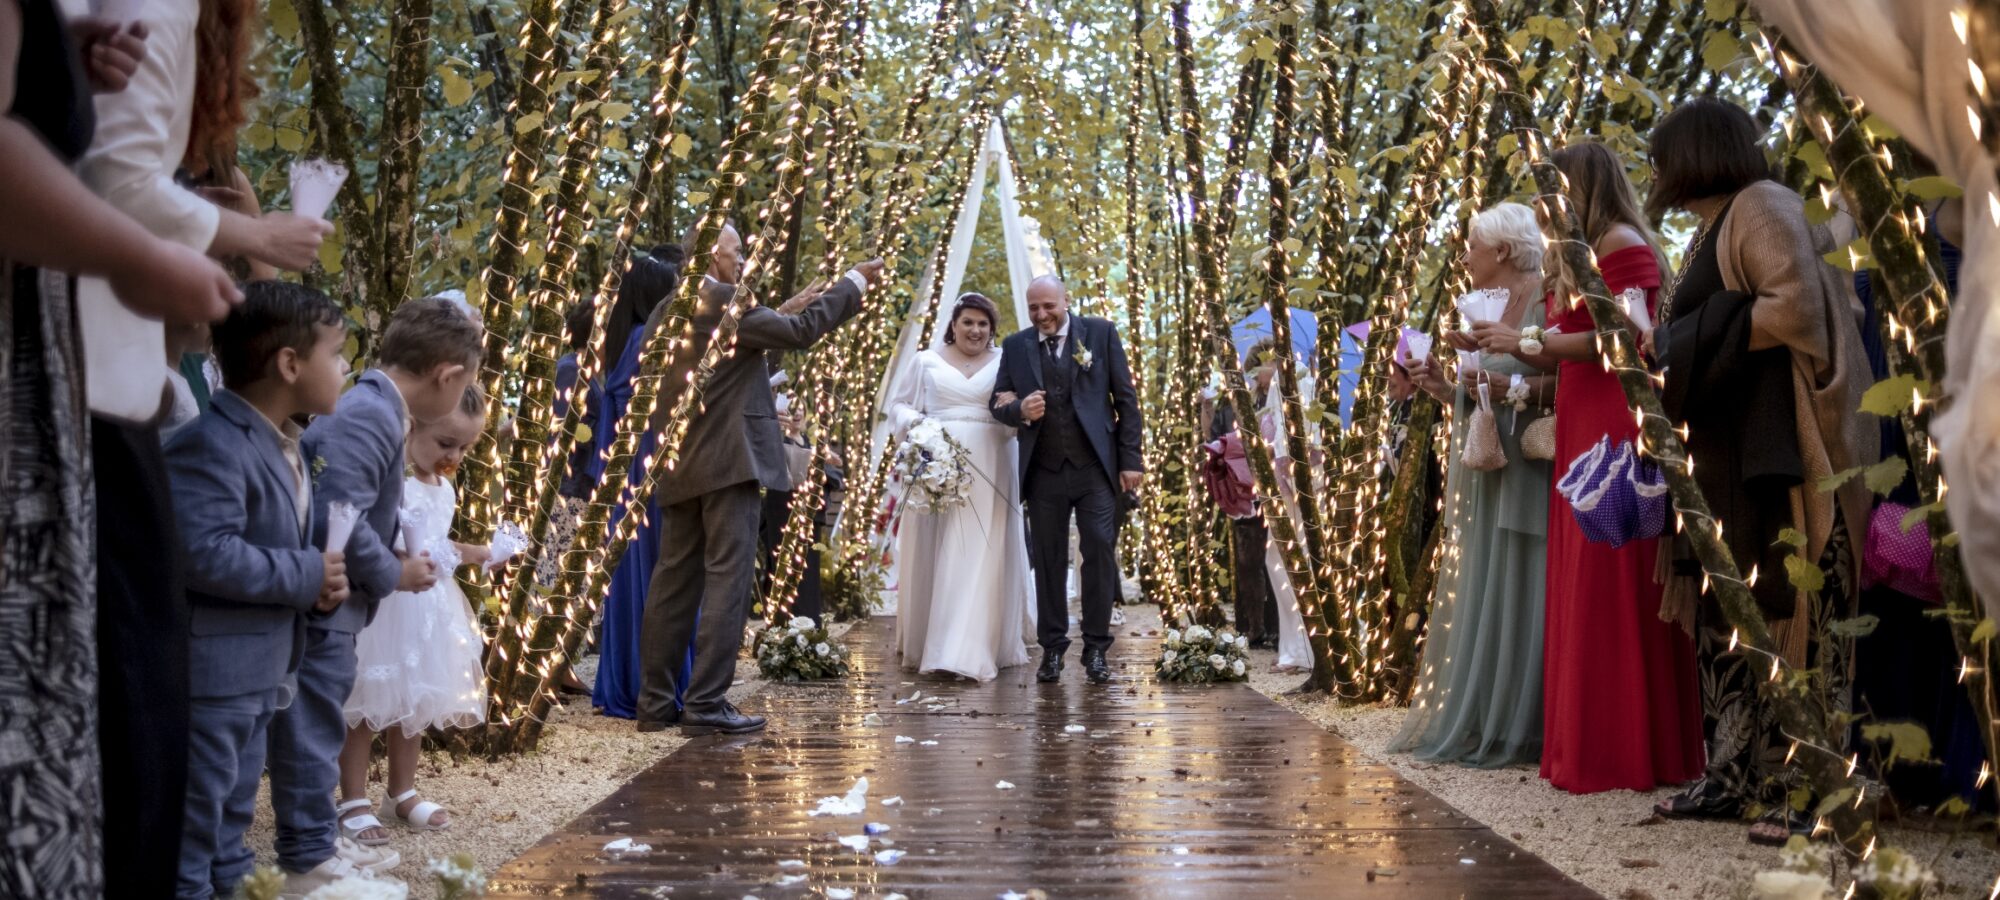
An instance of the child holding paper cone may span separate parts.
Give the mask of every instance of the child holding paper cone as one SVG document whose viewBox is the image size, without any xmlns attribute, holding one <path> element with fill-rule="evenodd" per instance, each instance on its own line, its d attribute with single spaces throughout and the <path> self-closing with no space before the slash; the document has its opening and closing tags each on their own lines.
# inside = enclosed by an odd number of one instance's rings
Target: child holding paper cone
<svg viewBox="0 0 2000 900">
<path fill-rule="evenodd" d="M 339 608 L 350 594 L 341 550 L 317 550 L 312 539 L 312 471 L 300 448 L 295 415 L 331 413 L 347 371 L 340 353 L 346 334 L 340 309 L 322 293 L 300 285 L 266 280 L 247 285 L 245 302 L 215 327 L 226 389 L 213 396 L 212 414 L 199 417 L 166 442 L 165 459 L 179 530 L 186 547 L 189 618 L 190 728 L 189 771 L 175 897 L 232 896 L 255 862 L 245 840 L 265 759 L 267 730 L 278 708 L 291 700 L 285 684 L 295 670 L 296 646 L 307 615 L 325 615 Z"/>
<path fill-rule="evenodd" d="M 341 837 L 333 797 L 338 778 L 338 759 L 346 737 L 344 706 L 357 678 L 356 636 L 373 619 L 383 598 L 400 590 L 428 590 L 438 577 L 428 555 L 396 552 L 405 463 L 405 442 L 412 426 L 434 423 L 454 413 L 474 376 L 482 348 L 482 331 L 446 300 L 416 300 L 399 307 L 385 332 L 378 353 L 380 367 L 366 372 L 339 401 L 332 414 L 316 419 L 303 438 L 318 478 L 314 506 L 315 521 L 325 521 L 334 502 L 352 503 L 361 521 L 344 547 L 352 586 L 351 599 L 327 617 L 309 620 L 296 700 L 274 723 L 270 765 L 273 803 L 278 826 L 277 857 L 291 885 L 310 885 L 326 865 L 383 873 L 400 862 L 400 855 L 363 846 Z"/>
<path fill-rule="evenodd" d="M 366 799 L 373 742 L 378 731 L 386 737 L 388 769 L 386 811 L 413 830 L 441 830 L 451 823 L 443 807 L 418 798 L 414 782 L 422 737 L 427 729 L 471 727 L 484 720 L 485 701 L 482 640 L 476 616 L 451 574 L 459 564 L 484 566 L 507 549 L 468 545 L 451 540 L 449 530 L 458 508 L 451 478 L 484 429 L 488 399 L 476 383 L 465 391 L 456 411 L 440 421 L 414 426 L 407 441 L 407 458 L 412 472 L 403 485 L 401 541 L 409 555 L 427 555 L 437 566 L 437 578 L 430 588 L 394 593 L 356 639 L 359 675 L 344 708 L 348 732 L 340 758 L 342 834 L 368 847 L 386 844 L 390 838 Z"/>
</svg>

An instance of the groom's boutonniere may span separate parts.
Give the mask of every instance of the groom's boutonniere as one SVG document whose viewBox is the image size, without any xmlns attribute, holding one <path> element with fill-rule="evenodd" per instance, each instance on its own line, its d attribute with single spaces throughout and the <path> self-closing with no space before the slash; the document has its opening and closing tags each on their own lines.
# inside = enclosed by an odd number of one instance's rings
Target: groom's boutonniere
<svg viewBox="0 0 2000 900">
<path fill-rule="evenodd" d="M 321 455 L 315 455 L 310 464 L 310 480 L 316 489 L 319 485 L 320 477 L 327 467 L 329 462 Z"/>
<path fill-rule="evenodd" d="M 1079 340 L 1074 342 L 1075 346 L 1073 358 L 1081 370 L 1087 371 L 1091 368 L 1094 361 L 1094 355 Z"/>
</svg>

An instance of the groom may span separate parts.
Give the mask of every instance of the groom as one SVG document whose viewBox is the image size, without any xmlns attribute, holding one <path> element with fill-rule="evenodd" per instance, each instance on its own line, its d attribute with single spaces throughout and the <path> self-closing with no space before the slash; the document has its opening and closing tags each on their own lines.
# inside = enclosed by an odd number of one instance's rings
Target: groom
<svg viewBox="0 0 2000 900">
<path fill-rule="evenodd" d="M 1106 653 L 1112 643 L 1110 616 L 1120 580 L 1116 548 L 1119 494 L 1137 491 L 1144 479 L 1141 452 L 1142 423 L 1126 357 L 1113 323 L 1103 319 L 1070 316 L 1067 287 L 1055 276 L 1041 276 L 1026 291 L 1032 327 L 1006 338 L 991 405 L 996 420 L 1020 430 L 1020 480 L 1026 500 L 1030 548 L 1038 607 L 1038 641 L 1045 653 L 1036 677 L 1042 682 L 1059 681 L 1069 640 L 1066 595 L 1070 522 L 1073 511 L 1081 540 L 1083 665 L 1090 682 L 1102 684 L 1111 680 Z"/>
</svg>

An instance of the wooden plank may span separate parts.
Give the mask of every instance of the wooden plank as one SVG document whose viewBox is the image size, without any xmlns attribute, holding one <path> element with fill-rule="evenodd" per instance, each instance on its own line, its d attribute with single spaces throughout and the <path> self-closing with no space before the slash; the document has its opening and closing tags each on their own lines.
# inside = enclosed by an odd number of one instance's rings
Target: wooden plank
<svg viewBox="0 0 2000 900">
<path fill-rule="evenodd" d="M 801 898 L 844 887 L 859 896 L 988 897 L 1038 888 L 1057 898 L 1592 897 L 1596 895 L 1327 732 L 1243 685 L 1187 687 L 1152 682 L 1153 641 L 1125 640 L 1113 648 L 1114 684 L 1088 686 L 1073 663 L 1061 685 L 1036 684 L 1031 665 L 1010 669 L 986 685 L 902 673 L 893 663 L 893 619 L 877 618 L 848 634 L 857 671 L 842 682 L 773 687 L 754 702 L 773 722 L 766 734 L 693 740 L 497 872 L 488 896 Z M 869 778 L 868 810 L 855 817 L 811 817 L 819 798 L 845 794 L 861 776 Z M 841 845 L 837 838 L 862 834 L 869 821 L 890 826 L 862 854 Z M 613 857 L 603 846 L 625 836 L 654 848 L 646 854 Z M 872 854 L 893 848 L 907 854 L 891 866 Z"/>
</svg>

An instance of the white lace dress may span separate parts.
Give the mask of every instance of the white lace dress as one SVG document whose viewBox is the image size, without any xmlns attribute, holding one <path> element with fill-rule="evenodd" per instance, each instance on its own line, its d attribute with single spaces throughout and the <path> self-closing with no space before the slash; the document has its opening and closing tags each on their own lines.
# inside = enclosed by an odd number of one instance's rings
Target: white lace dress
<svg viewBox="0 0 2000 900">
<path fill-rule="evenodd" d="M 927 418 L 939 421 L 947 433 L 968 449 L 976 474 L 969 504 L 938 513 L 912 509 L 903 517 L 898 534 L 898 648 L 904 666 L 926 672 L 949 672 L 982 681 L 994 679 L 1000 669 L 1028 662 L 1024 638 L 1032 629 L 1032 588 L 1018 483 L 1017 446 L 1012 429 L 994 420 L 988 408 L 1001 354 L 993 351 L 984 367 L 968 377 L 932 350 L 926 350 L 912 363 L 918 367 L 889 406 L 897 439 L 915 422 Z"/>
<path fill-rule="evenodd" d="M 481 631 L 453 575 L 460 557 L 448 534 L 456 509 L 456 492 L 448 480 L 432 485 L 410 476 L 404 485 L 400 550 L 431 553 L 440 577 L 431 589 L 421 592 L 397 592 L 383 599 L 373 620 L 356 638 L 357 680 L 344 709 L 349 727 L 364 725 L 378 732 L 395 726 L 411 737 L 433 727 L 467 727 L 485 720 Z"/>
</svg>

